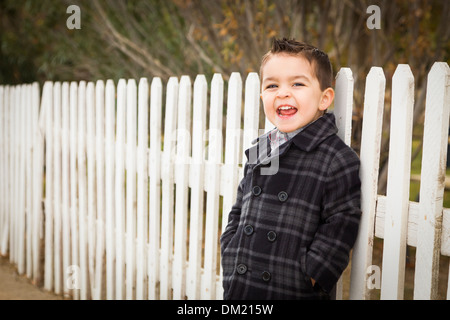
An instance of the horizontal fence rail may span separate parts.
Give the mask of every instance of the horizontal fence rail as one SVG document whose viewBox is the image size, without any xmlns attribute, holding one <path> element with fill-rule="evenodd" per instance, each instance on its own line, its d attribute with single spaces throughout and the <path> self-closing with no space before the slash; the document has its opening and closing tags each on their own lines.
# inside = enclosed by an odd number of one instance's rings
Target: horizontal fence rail
<svg viewBox="0 0 450 320">
<path fill-rule="evenodd" d="M 257 136 L 271 129 L 272 125 L 266 120 L 264 128 L 260 128 L 260 80 L 256 73 L 249 73 L 243 89 L 241 74 L 232 73 L 227 84 L 228 96 L 224 96 L 225 84 L 220 74 L 215 74 L 209 86 L 204 75 L 198 75 L 193 84 L 188 76 L 169 78 L 164 92 L 161 78 L 120 80 L 116 85 L 112 80 L 92 82 L 45 82 L 41 93 L 38 83 L 0 87 L 0 253 L 16 265 L 19 274 L 25 274 L 35 285 L 43 285 L 46 290 L 75 299 L 222 299 L 219 238 L 226 225 L 228 213 L 235 200 L 238 184 L 243 175 L 244 151 Z M 440 256 L 450 256 L 450 209 L 443 207 L 450 108 L 450 72 L 447 63 L 435 62 L 428 76 L 419 202 L 409 201 L 414 92 L 414 77 L 408 65 L 399 65 L 392 79 L 388 180 L 386 196 L 377 194 L 386 80 L 382 68 L 372 67 L 366 79 L 361 147 L 362 217 L 358 238 L 352 254 L 349 299 L 369 299 L 374 237 L 383 239 L 381 299 L 404 299 L 406 245 L 417 249 L 414 288 L 414 299 L 436 299 Z M 337 75 L 334 110 L 340 138 L 350 146 L 353 103 L 353 77 L 350 69 L 342 68 Z M 336 299 L 343 299 L 341 279 L 336 286 Z M 450 285 L 446 284 L 449 300 Z"/>
</svg>

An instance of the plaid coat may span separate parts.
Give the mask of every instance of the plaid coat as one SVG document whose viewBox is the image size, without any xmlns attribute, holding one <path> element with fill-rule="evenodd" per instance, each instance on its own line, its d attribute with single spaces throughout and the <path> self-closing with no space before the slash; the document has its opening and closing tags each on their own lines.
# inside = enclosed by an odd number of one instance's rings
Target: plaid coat
<svg viewBox="0 0 450 320">
<path fill-rule="evenodd" d="M 228 224 L 221 238 L 224 299 L 314 299 L 331 290 L 348 264 L 350 252 L 356 239 L 360 217 L 360 196 L 359 159 L 355 152 L 338 137 L 334 114 L 327 113 L 309 125 L 287 142 L 280 146 L 279 154 L 271 155 L 269 143 L 260 143 L 268 140 L 268 133 L 257 138 L 258 144 L 245 151 L 248 159 L 257 154 L 256 161 L 247 161 L 244 170 L 244 177 L 238 187 L 237 200 L 229 214 Z M 262 171 L 277 161 L 279 165 L 277 172 L 271 175 L 262 175 Z M 316 286 L 312 286 L 310 278 L 316 279 Z"/>
</svg>

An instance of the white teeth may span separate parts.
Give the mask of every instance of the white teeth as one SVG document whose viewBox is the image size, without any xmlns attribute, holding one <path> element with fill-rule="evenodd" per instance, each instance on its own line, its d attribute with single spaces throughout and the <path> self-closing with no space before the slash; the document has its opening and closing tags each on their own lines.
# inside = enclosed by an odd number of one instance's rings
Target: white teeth
<svg viewBox="0 0 450 320">
<path fill-rule="evenodd" d="M 296 109 L 294 107 L 286 106 L 282 106 L 277 109 L 282 110 Z"/>
</svg>

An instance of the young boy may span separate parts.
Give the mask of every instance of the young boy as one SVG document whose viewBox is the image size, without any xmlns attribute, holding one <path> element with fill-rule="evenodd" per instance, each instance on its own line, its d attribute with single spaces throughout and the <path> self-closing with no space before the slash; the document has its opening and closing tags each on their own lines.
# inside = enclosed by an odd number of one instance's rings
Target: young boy
<svg viewBox="0 0 450 320">
<path fill-rule="evenodd" d="M 356 239 L 360 217 L 360 194 L 359 159 L 355 152 L 338 138 L 334 115 L 326 112 L 335 97 L 331 87 L 333 75 L 330 61 L 325 53 L 309 45 L 292 40 L 273 40 L 272 49 L 263 57 L 260 73 L 262 83 L 261 96 L 266 116 L 276 128 L 258 138 L 257 144 L 246 151 L 248 160 L 244 169 L 244 177 L 238 186 L 237 199 L 229 215 L 227 228 L 221 237 L 224 299 L 314 299 L 327 298 L 349 261 L 349 254 Z M 278 162 L 277 170 L 271 174 L 263 174 L 274 160 Z"/>
</svg>

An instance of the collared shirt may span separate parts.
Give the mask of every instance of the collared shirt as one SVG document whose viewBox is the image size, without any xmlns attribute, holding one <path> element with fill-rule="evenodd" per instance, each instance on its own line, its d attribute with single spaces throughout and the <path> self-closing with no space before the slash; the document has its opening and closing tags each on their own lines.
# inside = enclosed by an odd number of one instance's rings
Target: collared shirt
<svg viewBox="0 0 450 320">
<path fill-rule="evenodd" d="M 270 146 L 273 151 L 284 143 L 291 139 L 297 134 L 303 130 L 303 127 L 298 129 L 291 132 L 286 133 L 281 131 L 277 128 L 274 129 L 270 132 L 268 137 L 270 141 Z"/>
</svg>

